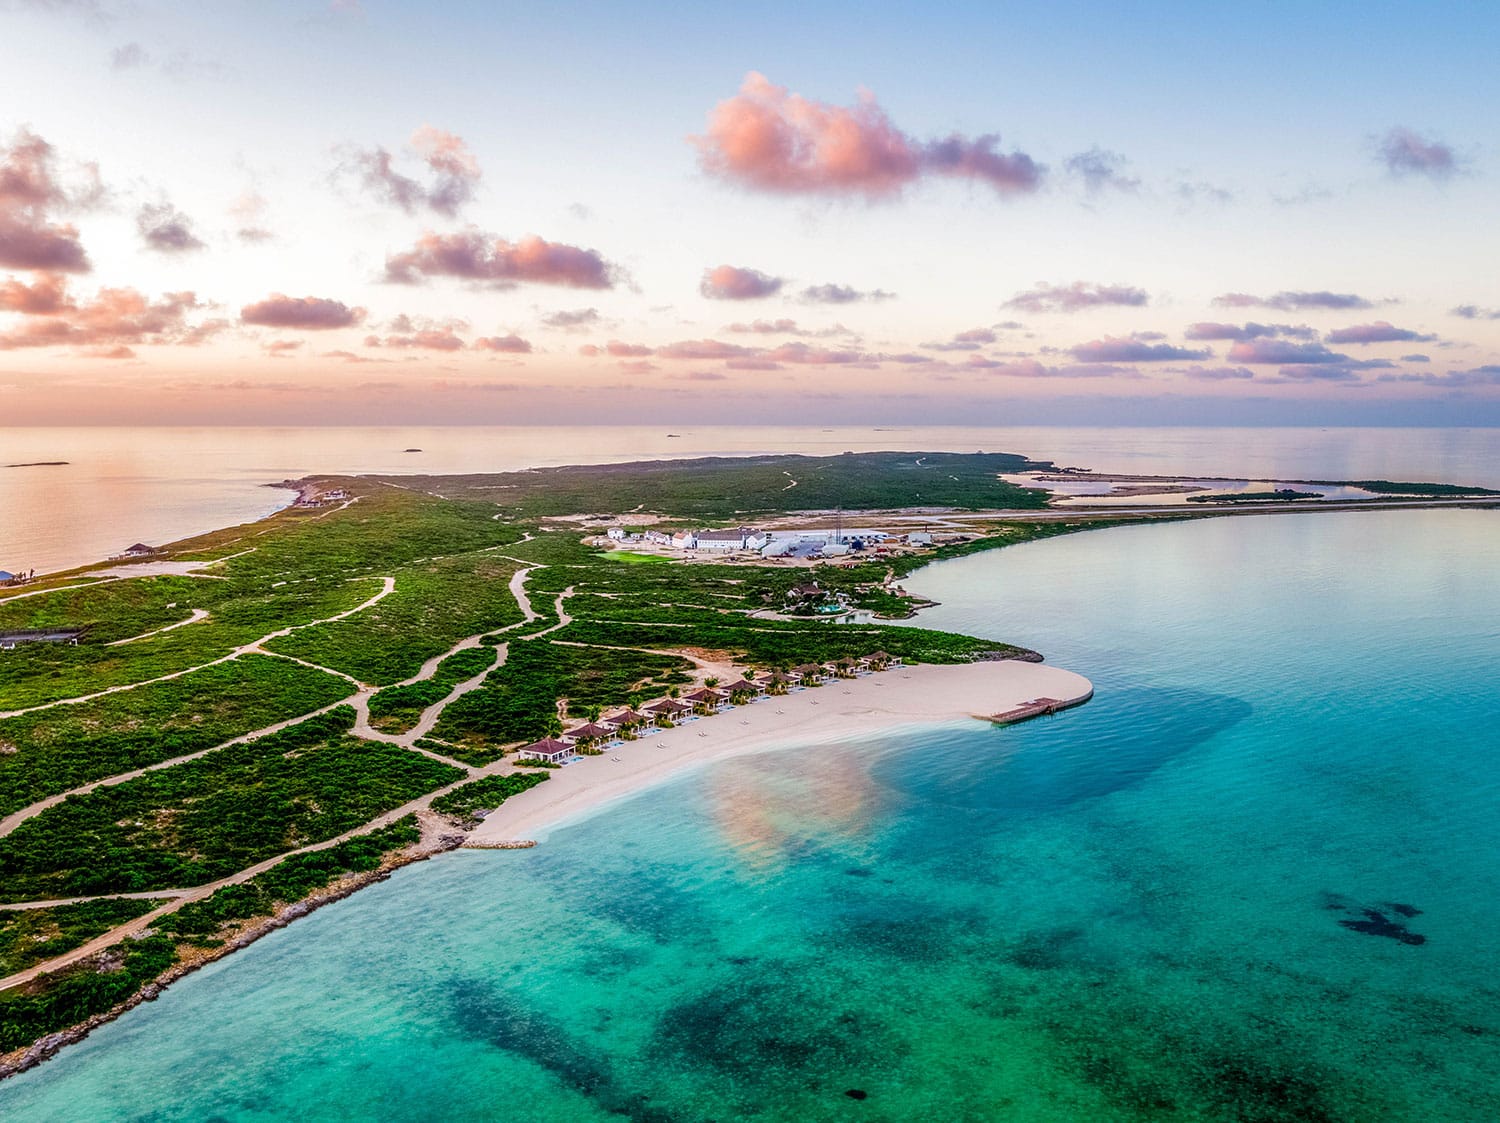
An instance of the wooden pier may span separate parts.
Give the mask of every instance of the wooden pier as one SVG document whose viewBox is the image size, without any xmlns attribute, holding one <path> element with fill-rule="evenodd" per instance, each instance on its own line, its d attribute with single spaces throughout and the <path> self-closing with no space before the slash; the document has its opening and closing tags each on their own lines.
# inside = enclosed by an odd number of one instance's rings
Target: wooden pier
<svg viewBox="0 0 1500 1123">
<path fill-rule="evenodd" d="M 1071 700 L 1063 700 L 1047 697 L 1036 698 L 1020 704 L 1010 709 L 989 715 L 987 720 L 997 725 L 1006 725 L 1013 724 L 1041 716 L 1054 714 L 1066 709 L 1085 703 L 1092 698 L 1093 693 L 1091 689 L 1087 694 Z"/>
</svg>

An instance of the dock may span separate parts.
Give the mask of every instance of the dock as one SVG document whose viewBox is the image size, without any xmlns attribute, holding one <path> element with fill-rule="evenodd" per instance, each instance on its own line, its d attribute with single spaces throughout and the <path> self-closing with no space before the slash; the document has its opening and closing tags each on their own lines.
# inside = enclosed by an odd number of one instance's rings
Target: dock
<svg viewBox="0 0 1500 1123">
<path fill-rule="evenodd" d="M 1054 714 L 1066 709 L 1085 703 L 1092 698 L 1093 693 L 1091 689 L 1086 695 L 1070 700 L 1063 700 L 1047 697 L 1036 698 L 1022 703 L 1010 709 L 989 715 L 987 720 L 996 725 L 1010 725 L 1037 717 Z"/>
</svg>

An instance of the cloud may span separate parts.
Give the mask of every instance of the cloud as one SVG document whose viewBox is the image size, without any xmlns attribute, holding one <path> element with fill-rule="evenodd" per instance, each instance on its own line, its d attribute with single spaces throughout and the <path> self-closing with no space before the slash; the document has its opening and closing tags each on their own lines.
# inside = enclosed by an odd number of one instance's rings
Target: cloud
<svg viewBox="0 0 1500 1123">
<path fill-rule="evenodd" d="M 874 361 L 880 357 L 865 354 L 857 350 L 820 348 L 801 342 L 787 342 L 766 352 L 764 357 L 773 362 L 807 365 L 841 365 L 850 363 Z"/>
<path fill-rule="evenodd" d="M 1436 335 L 1419 333 L 1408 329 L 1397 328 L 1387 321 L 1378 321 L 1371 323 L 1358 325 L 1332 330 L 1325 335 L 1325 339 L 1328 343 L 1339 344 L 1366 344 L 1390 342 L 1430 342 L 1437 339 Z"/>
<path fill-rule="evenodd" d="M 596 345 L 585 345 L 579 349 L 580 354 L 590 357 L 605 355 L 624 358 L 639 358 L 649 356 L 655 353 L 655 349 L 646 345 L 629 343 L 617 340 L 610 340 L 603 348 Z"/>
<path fill-rule="evenodd" d="M 810 100 L 773 84 L 760 73 L 748 73 L 737 95 L 718 104 L 709 116 L 706 135 L 691 138 L 705 172 L 742 187 L 782 194 L 856 195 L 872 200 L 893 198 L 926 175 L 941 175 L 982 180 L 1002 194 L 1035 191 L 1044 171 L 1025 153 L 995 151 L 1000 139 L 992 133 L 969 140 L 957 134 L 927 143 L 911 138 L 894 125 L 869 91 L 861 91 L 856 106 L 846 107 Z"/>
<path fill-rule="evenodd" d="M 1225 307 L 1264 307 L 1284 311 L 1302 311 L 1312 309 L 1351 310 L 1369 309 L 1375 306 L 1373 302 L 1355 294 L 1320 291 L 1283 291 L 1268 297 L 1260 297 L 1243 293 L 1227 293 L 1214 298 L 1213 304 Z"/>
<path fill-rule="evenodd" d="M 1453 388 L 1500 385 L 1500 365 L 1489 364 L 1465 370 L 1455 370 L 1442 373 L 1432 372 L 1404 372 L 1400 374 L 1388 374 L 1379 376 L 1376 381 L 1385 382 L 1415 383 Z"/>
<path fill-rule="evenodd" d="M 1255 377 L 1254 372 L 1243 366 L 1222 366 L 1218 367 L 1197 367 L 1189 368 L 1185 373 L 1188 378 L 1205 381 L 1247 380 Z"/>
<path fill-rule="evenodd" d="M 781 290 L 784 280 L 756 270 L 723 264 L 704 272 L 700 285 L 700 292 L 705 298 L 724 300 L 738 300 L 761 299 L 772 295 Z"/>
<path fill-rule="evenodd" d="M 408 334 L 394 334 L 383 337 L 371 334 L 365 337 L 364 346 L 372 348 L 384 348 L 408 350 L 417 349 L 452 352 L 464 349 L 465 343 L 451 326 L 418 329 Z"/>
<path fill-rule="evenodd" d="M 541 321 L 544 326 L 563 330 L 578 330 L 596 325 L 602 320 L 597 308 L 589 307 L 575 310 L 560 310 L 543 316 Z"/>
<path fill-rule="evenodd" d="M 1088 195 L 1096 196 L 1108 190 L 1130 193 L 1137 191 L 1141 180 L 1124 174 L 1129 162 L 1120 154 L 1095 146 L 1089 150 L 1067 158 L 1064 162 L 1064 167 L 1067 172 L 1080 178 Z"/>
<path fill-rule="evenodd" d="M 76 303 L 67 300 L 61 313 L 32 316 L 15 330 L 0 335 L 0 350 L 36 347 L 67 346 L 110 349 L 139 344 L 163 344 L 197 342 L 185 317 L 200 306 L 193 292 L 168 293 L 154 303 L 137 290 L 126 288 L 104 288 L 91 301 Z"/>
<path fill-rule="evenodd" d="M 151 63 L 151 56 L 139 42 L 129 42 L 113 49 L 111 53 L 111 67 L 117 71 L 136 69 L 147 66 Z"/>
<path fill-rule="evenodd" d="M 995 343 L 997 339 L 995 332 L 988 328 L 976 328 L 957 333 L 948 341 L 923 343 L 919 346 L 925 349 L 939 351 L 977 351 L 982 345 Z"/>
<path fill-rule="evenodd" d="M 1431 361 L 1428 355 L 1420 353 L 1401 355 L 1401 361 L 1412 363 L 1420 363 L 1425 364 Z"/>
<path fill-rule="evenodd" d="M 1462 318 L 1472 320 L 1495 320 L 1500 319 L 1500 309 L 1482 308 L 1472 304 L 1463 304 L 1451 309 L 1450 314 Z"/>
<path fill-rule="evenodd" d="M 430 182 L 425 184 L 396 170 L 394 156 L 382 147 L 366 150 L 355 150 L 348 154 L 338 171 L 358 176 L 363 187 L 380 202 L 391 204 L 409 215 L 425 209 L 453 218 L 472 198 L 482 175 L 476 159 L 460 136 L 425 124 L 414 132 L 408 142 L 408 149 L 426 165 Z"/>
<path fill-rule="evenodd" d="M 1031 290 L 1018 293 L 1002 306 L 1032 312 L 1075 312 L 1101 306 L 1145 306 L 1150 298 L 1144 289 L 1123 285 L 1104 285 L 1080 281 L 1065 286 L 1056 286 L 1040 281 Z"/>
<path fill-rule="evenodd" d="M 863 291 L 847 286 L 834 283 L 825 283 L 804 288 L 799 295 L 799 299 L 805 303 L 834 304 L 846 304 L 866 301 L 877 302 L 894 299 L 896 294 L 879 289 Z"/>
<path fill-rule="evenodd" d="M 1322 343 L 1314 342 L 1297 343 L 1283 340 L 1262 338 L 1237 342 L 1229 350 L 1227 357 L 1231 362 L 1254 364 L 1331 364 L 1350 362 L 1348 356 L 1329 351 Z"/>
<path fill-rule="evenodd" d="M 40 273 L 30 285 L 15 279 L 8 279 L 0 285 L 0 311 L 14 312 L 26 315 L 53 315 L 72 310 L 76 307 L 68 296 L 66 279 L 62 274 Z"/>
<path fill-rule="evenodd" d="M 137 213 L 136 226 L 147 248 L 163 254 L 173 255 L 197 251 L 205 248 L 205 243 L 194 234 L 190 219 L 170 203 L 164 203 L 157 205 L 143 204 Z"/>
<path fill-rule="evenodd" d="M 1078 345 L 1070 349 L 1070 353 L 1082 362 L 1095 363 L 1118 363 L 1187 360 L 1200 360 L 1212 357 L 1211 349 L 1191 349 L 1164 343 L 1152 343 L 1138 335 L 1130 337 L 1107 337 Z"/>
<path fill-rule="evenodd" d="M 1304 325 L 1264 324 L 1249 322 L 1243 325 L 1215 322 L 1198 322 L 1189 325 L 1184 333 L 1186 339 L 1200 341 L 1240 341 L 1277 336 L 1312 340 L 1316 335 L 1314 330 Z"/>
<path fill-rule="evenodd" d="M 450 277 L 508 287 L 521 283 L 547 284 L 578 288 L 609 289 L 616 284 L 616 270 L 598 252 L 529 235 L 514 243 L 473 228 L 454 234 L 425 233 L 412 249 L 386 259 L 386 281 L 411 285 L 426 277 Z"/>
<path fill-rule="evenodd" d="M 351 307 L 336 300 L 314 297 L 293 298 L 280 293 L 274 293 L 262 301 L 244 306 L 241 310 L 242 323 L 275 328 L 322 330 L 344 328 L 356 325 L 364 319 L 367 310 L 360 307 Z"/>
<path fill-rule="evenodd" d="M 532 344 L 515 333 L 511 333 L 505 336 L 480 337 L 473 342 L 473 349 L 500 353 L 517 354 L 531 353 L 533 349 Z"/>
<path fill-rule="evenodd" d="M 262 345 L 263 349 L 273 358 L 291 358 L 292 354 L 304 346 L 304 340 L 275 340 Z"/>
<path fill-rule="evenodd" d="M 95 167 L 85 167 L 86 181 L 81 188 L 69 191 L 58 178 L 52 146 L 38 135 L 22 128 L 9 146 L 0 145 L 0 266 L 19 269 L 79 273 L 90 271 L 91 266 L 76 227 L 51 221 L 51 210 L 83 208 L 95 204 L 103 192 Z"/>
<path fill-rule="evenodd" d="M 713 359 L 724 359 L 748 356 L 755 354 L 753 349 L 739 345 L 726 343 L 717 340 L 705 339 L 693 341 L 684 341 L 668 344 L 657 349 L 657 355 L 661 358 L 698 360 Z"/>
<path fill-rule="evenodd" d="M 726 330 L 733 333 L 746 334 L 785 334 L 798 335 L 809 334 L 800 329 L 796 321 L 787 318 L 773 320 L 758 319 L 751 322 L 738 322 L 729 324 Z"/>
<path fill-rule="evenodd" d="M 1408 128 L 1397 126 L 1389 130 L 1378 142 L 1378 156 L 1391 174 L 1396 176 L 1419 175 L 1436 180 L 1447 179 L 1457 170 L 1457 158 L 1452 148 L 1436 140 L 1425 138 Z"/>
<path fill-rule="evenodd" d="M 272 240 L 274 236 L 273 232 L 267 227 L 265 219 L 267 204 L 266 200 L 256 192 L 247 191 L 230 204 L 228 212 L 236 226 L 235 235 L 239 240 L 248 244 L 257 244 Z"/>
</svg>

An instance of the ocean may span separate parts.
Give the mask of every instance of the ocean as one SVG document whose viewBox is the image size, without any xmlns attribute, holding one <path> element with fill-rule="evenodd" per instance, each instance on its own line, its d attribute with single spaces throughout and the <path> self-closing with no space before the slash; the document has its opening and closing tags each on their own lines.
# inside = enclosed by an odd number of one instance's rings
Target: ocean
<svg viewBox="0 0 1500 1123">
<path fill-rule="evenodd" d="M 1500 695 L 1500 511 L 1431 510 L 1214 520 L 1094 531 L 937 564 L 906 579 L 910 589 L 942 602 L 916 622 L 1020 642 L 1095 680 L 1096 699 L 1062 715 L 1001 729 L 976 724 L 726 761 L 556 830 L 534 851 L 453 853 L 412 867 L 198 972 L 34 1071 L 0 1084 L 0 1116 L 8 1121 L 515 1120 L 1017 1121 L 1186 1120 L 1490 1123 L 1500 1116 L 1500 987 L 1494 976 L 1500 920 L 1500 760 L 1493 721 Z"/>
<path fill-rule="evenodd" d="M 820 455 L 850 450 L 1008 451 L 1113 472 L 1209 474 L 1338 480 L 1378 478 L 1500 486 L 1500 429 L 925 427 L 689 427 L 673 430 L 663 425 L 598 427 L 304 428 L 0 428 L 0 570 L 50 572 L 98 561 L 138 542 L 154 545 L 263 517 L 291 501 L 294 493 L 265 485 L 314 473 L 446 473 L 500 471 L 559 464 L 780 452 Z"/>
</svg>

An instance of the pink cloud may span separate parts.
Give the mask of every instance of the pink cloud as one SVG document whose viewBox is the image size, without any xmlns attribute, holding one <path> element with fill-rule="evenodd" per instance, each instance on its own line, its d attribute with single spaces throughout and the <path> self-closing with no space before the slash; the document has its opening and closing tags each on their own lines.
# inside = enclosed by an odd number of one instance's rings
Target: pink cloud
<svg viewBox="0 0 1500 1123">
<path fill-rule="evenodd" d="M 206 244 L 193 232 L 191 220 L 169 202 L 157 205 L 145 204 L 139 209 L 136 219 L 137 229 L 148 249 L 171 255 L 206 249 Z"/>
<path fill-rule="evenodd" d="M 386 280 L 410 285 L 425 277 L 448 277 L 492 283 L 505 288 L 518 283 L 548 284 L 579 288 L 605 289 L 614 287 L 616 270 L 597 251 L 545 240 L 532 234 L 515 243 L 473 229 L 451 234 L 425 233 L 412 249 L 386 259 Z"/>
<path fill-rule="evenodd" d="M 461 137 L 425 124 L 413 133 L 408 145 L 431 174 L 431 184 L 426 185 L 396 170 L 394 157 L 383 147 L 353 151 L 340 170 L 358 175 L 363 186 L 380 201 L 392 204 L 408 214 L 427 209 L 452 217 L 472 198 L 481 177 L 481 168 Z"/>
<path fill-rule="evenodd" d="M 67 293 L 67 281 L 61 274 L 42 273 L 30 284 L 10 278 L 0 285 L 0 310 L 30 315 L 54 315 L 68 310 L 74 307 Z"/>
<path fill-rule="evenodd" d="M 1437 339 L 1436 335 L 1419 333 L 1409 329 L 1398 328 L 1386 321 L 1377 321 L 1372 323 L 1351 326 L 1330 331 L 1325 337 L 1327 342 L 1337 344 L 1367 344 L 1389 342 L 1431 342 Z"/>
<path fill-rule="evenodd" d="M 1180 347 L 1171 344 L 1150 342 L 1138 335 L 1130 337 L 1108 337 L 1078 345 L 1070 349 L 1070 353 L 1083 363 L 1100 363 L 1155 362 L 1181 360 L 1201 360 L 1211 357 L 1213 353 L 1210 349 L 1196 349 Z"/>
<path fill-rule="evenodd" d="M 1348 361 L 1348 356 L 1329 351 L 1323 344 L 1315 342 L 1295 343 L 1289 341 L 1263 338 L 1235 343 L 1229 350 L 1227 357 L 1231 362 L 1255 364 L 1325 364 L 1342 363 Z"/>
<path fill-rule="evenodd" d="M 502 353 L 511 353 L 516 354 L 532 352 L 532 344 L 515 333 L 504 336 L 480 337 L 473 342 L 473 349 Z"/>
<path fill-rule="evenodd" d="M 276 340 L 263 345 L 263 349 L 273 358 L 288 358 L 304 346 L 304 341 L 298 340 Z"/>
<path fill-rule="evenodd" d="M 1184 334 L 1187 339 L 1201 341 L 1241 341 L 1259 338 L 1281 336 L 1311 340 L 1316 334 L 1311 328 L 1301 325 L 1247 323 L 1242 326 L 1230 323 L 1210 322 L 1198 322 L 1189 325 Z"/>
<path fill-rule="evenodd" d="M 50 211 L 87 207 L 97 203 L 103 193 L 96 167 L 85 166 L 83 186 L 70 191 L 58 176 L 53 147 L 38 135 L 22 128 L 10 146 L 0 145 L 0 266 L 61 272 L 87 272 L 91 266 L 75 226 L 52 221 Z"/>
<path fill-rule="evenodd" d="M 69 346 L 93 348 L 127 346 L 134 344 L 162 344 L 187 342 L 192 329 L 186 321 L 187 313 L 200 307 L 193 292 L 168 293 L 154 303 L 137 290 L 126 288 L 105 288 L 92 301 L 81 303 L 68 302 L 62 313 L 33 317 L 15 330 L 0 335 L 0 350 L 36 347 Z"/>
<path fill-rule="evenodd" d="M 365 338 L 364 343 L 366 347 L 382 347 L 394 349 L 419 349 L 451 352 L 464 349 L 465 344 L 451 326 L 436 328 L 429 328 L 415 331 L 410 334 L 398 334 L 384 336 L 370 335 Z"/>
<path fill-rule="evenodd" d="M 1023 153 L 996 153 L 997 137 L 991 134 L 971 140 L 956 135 L 928 144 L 914 139 L 895 126 L 870 92 L 862 91 L 853 107 L 836 106 L 795 95 L 755 72 L 748 73 L 737 95 L 719 103 L 710 114 L 706 135 L 693 138 L 703 171 L 744 187 L 785 194 L 863 195 L 870 200 L 895 197 L 927 173 L 981 179 L 1001 192 L 1032 191 L 1039 185 L 1042 169 Z"/>
<path fill-rule="evenodd" d="M 760 299 L 773 295 L 781 289 L 784 280 L 753 269 L 737 267 L 725 264 L 704 272 L 700 285 L 700 292 L 705 298 L 727 300 L 739 300 Z"/>
<path fill-rule="evenodd" d="M 1065 286 L 1060 286 L 1039 282 L 1029 291 L 1018 293 L 1002 306 L 1035 313 L 1048 312 L 1070 313 L 1103 306 L 1118 306 L 1137 307 L 1147 305 L 1150 296 L 1144 289 L 1123 285 L 1106 285 L 1079 281 Z"/>
<path fill-rule="evenodd" d="M 1259 297 L 1251 294 L 1232 292 L 1214 298 L 1213 304 L 1226 307 L 1265 307 L 1285 311 L 1302 311 L 1310 309 L 1349 310 L 1374 308 L 1373 302 L 1357 294 L 1322 291 L 1282 291 L 1267 297 Z"/>
<path fill-rule="evenodd" d="M 1445 179 L 1457 171 L 1458 163 L 1454 150 L 1446 144 L 1422 136 L 1407 128 L 1395 127 L 1388 131 L 1379 143 L 1379 157 L 1393 175 L 1419 174 L 1433 179 Z"/>
<path fill-rule="evenodd" d="M 363 307 L 351 307 L 339 301 L 315 297 L 292 298 L 281 293 L 274 293 L 262 301 L 244 306 L 241 310 L 242 323 L 275 328 L 322 330 L 344 328 L 356 325 L 364 319 L 366 312 Z"/>
<path fill-rule="evenodd" d="M 658 356 L 663 358 L 697 360 L 738 358 L 752 355 L 756 353 L 753 349 L 710 339 L 691 341 L 683 341 L 669 344 L 657 349 Z"/>
</svg>

